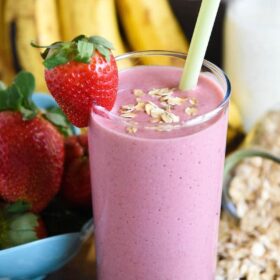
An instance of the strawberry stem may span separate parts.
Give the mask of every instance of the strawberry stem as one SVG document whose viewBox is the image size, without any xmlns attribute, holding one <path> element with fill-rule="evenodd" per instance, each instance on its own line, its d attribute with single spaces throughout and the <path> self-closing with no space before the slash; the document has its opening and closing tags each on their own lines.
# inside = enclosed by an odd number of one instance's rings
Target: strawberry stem
<svg viewBox="0 0 280 280">
<path fill-rule="evenodd" d="M 31 42 L 31 46 L 38 48 L 44 48 L 46 49 L 41 55 L 44 60 L 43 64 L 47 69 L 51 69 L 57 66 L 65 64 L 71 61 L 75 61 L 89 64 L 96 51 L 103 55 L 108 62 L 110 61 L 111 50 L 113 49 L 113 45 L 108 41 L 104 38 L 100 36 L 93 36 L 87 37 L 84 35 L 79 35 L 71 41 L 67 42 L 56 42 L 48 46 L 41 46 L 35 43 L 36 42 Z"/>
</svg>

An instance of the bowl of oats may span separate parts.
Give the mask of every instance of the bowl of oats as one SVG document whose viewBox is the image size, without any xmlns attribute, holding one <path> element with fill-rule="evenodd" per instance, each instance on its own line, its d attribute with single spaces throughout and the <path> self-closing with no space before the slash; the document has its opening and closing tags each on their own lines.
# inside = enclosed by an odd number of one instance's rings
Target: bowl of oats
<svg viewBox="0 0 280 280">
<path fill-rule="evenodd" d="M 255 170 L 254 174 L 250 174 L 252 168 L 259 169 L 262 167 L 263 160 L 267 160 L 271 163 L 274 162 L 274 164 L 280 164 L 280 157 L 279 157 L 268 151 L 258 148 L 247 148 L 245 149 L 241 149 L 235 152 L 228 156 L 225 162 L 224 175 L 223 189 L 222 200 L 222 205 L 225 210 L 231 215 L 236 218 L 240 218 L 245 210 L 246 210 L 244 204 L 246 200 L 246 189 L 250 189 L 250 185 L 254 184 L 259 175 L 260 170 Z M 240 200 L 244 200 L 242 204 Z"/>
<path fill-rule="evenodd" d="M 215 280 L 271 280 L 280 279 L 280 166 L 279 162 L 280 154 L 280 110 L 274 110 L 263 116 L 246 137 L 241 149 L 229 155 L 226 160 L 225 167 L 223 197 L 223 209 L 220 222 L 217 269 Z"/>
<path fill-rule="evenodd" d="M 221 216 L 219 238 L 217 271 L 216 274 L 216 280 L 225 280 L 240 279 L 244 280 L 269 279 L 280 279 L 280 163 L 280 157 L 273 151 L 264 150 L 264 147 L 260 148 L 251 147 L 239 150 L 227 157 L 225 164 L 224 184 L 222 205 L 224 210 Z"/>
</svg>

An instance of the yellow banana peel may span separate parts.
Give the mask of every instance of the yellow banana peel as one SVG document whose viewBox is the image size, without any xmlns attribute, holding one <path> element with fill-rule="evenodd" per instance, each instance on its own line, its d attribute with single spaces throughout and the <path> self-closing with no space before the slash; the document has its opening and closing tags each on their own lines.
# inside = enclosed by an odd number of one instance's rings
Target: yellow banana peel
<svg viewBox="0 0 280 280">
<path fill-rule="evenodd" d="M 0 80 L 4 81 L 7 85 L 11 82 L 13 78 L 15 73 L 14 68 L 14 64 L 12 50 L 10 45 L 8 41 L 9 37 L 7 37 L 11 34 L 6 34 L 5 25 L 5 12 L 7 4 L 7 0 L 0 0 L 0 43 L 1 41 L 0 48 Z"/>
<path fill-rule="evenodd" d="M 55 0 L 17 0 L 16 5 L 14 0 L 6 0 L 4 19 L 4 46 L 5 54 L 8 58 L 12 56 L 12 49 L 16 55 L 13 59 L 13 65 L 19 65 L 17 70 L 24 69 L 31 72 L 35 76 L 36 82 L 36 91 L 47 91 L 47 89 L 44 78 L 44 67 L 43 67 L 39 49 L 35 49 L 30 46 L 30 42 L 34 40 L 41 45 L 47 45 L 60 40 L 56 6 Z"/>
<path fill-rule="evenodd" d="M 103 36 L 104 37 L 113 43 L 114 47 L 113 54 L 118 55 L 126 52 L 126 48 L 121 36 L 118 23 L 115 0 L 59 0 L 59 16 L 63 38 L 66 41 L 70 40 L 80 34 L 84 34 L 88 36 L 95 35 Z M 119 69 L 130 66 L 129 61 L 123 61 L 118 63 Z"/>
<path fill-rule="evenodd" d="M 229 121 L 227 139 L 227 143 L 229 144 L 239 135 L 243 133 L 243 125 L 240 113 L 238 108 L 236 105 L 233 101 L 230 101 L 229 110 Z"/>
<path fill-rule="evenodd" d="M 153 50 L 153 49 L 186 52 L 188 51 L 188 42 L 181 27 L 180 26 L 172 10 L 168 0 L 117 0 L 119 15 L 120 13 L 120 19 L 122 23 L 129 43 L 133 50 Z M 144 60 L 148 63 L 154 63 L 159 64 L 159 58 L 152 59 Z M 174 61 L 172 59 L 161 61 L 162 64 L 169 64 L 173 65 Z"/>
<path fill-rule="evenodd" d="M 124 44 L 122 40 L 118 25 L 115 3 L 115 1 L 113 0 L 59 0 L 59 14 L 62 30 L 63 40 L 70 40 L 80 34 L 84 34 L 88 36 L 95 35 L 99 35 L 104 37 L 113 43 L 115 49 L 114 54 L 120 54 L 126 51 Z"/>
<path fill-rule="evenodd" d="M 59 19 L 61 28 L 61 32 L 63 41 L 68 41 L 81 34 L 90 35 L 94 35 L 93 33 L 95 28 L 94 25 L 94 12 L 95 8 L 96 0 L 58 0 Z"/>
</svg>

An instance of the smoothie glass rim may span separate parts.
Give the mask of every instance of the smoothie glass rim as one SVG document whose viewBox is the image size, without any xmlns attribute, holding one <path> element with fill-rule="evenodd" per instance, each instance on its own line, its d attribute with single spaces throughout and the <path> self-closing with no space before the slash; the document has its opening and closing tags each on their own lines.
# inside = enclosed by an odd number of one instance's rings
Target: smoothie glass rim
<svg viewBox="0 0 280 280">
<path fill-rule="evenodd" d="M 178 123 L 165 124 L 151 123 L 147 121 L 138 121 L 136 123 L 108 110 L 103 107 L 93 104 L 92 114 L 97 114 L 105 118 L 110 117 L 110 120 L 114 121 L 118 121 L 124 125 L 130 125 L 132 122 L 134 126 L 139 128 L 143 127 L 147 128 L 147 123 L 149 126 L 148 128 L 164 127 L 177 128 L 191 127 L 202 124 L 210 120 L 222 112 L 229 102 L 231 94 L 231 85 L 229 79 L 223 70 L 214 64 L 204 58 L 203 67 L 207 68 L 217 79 L 217 83 L 222 87 L 224 95 L 222 102 L 210 111 L 188 120 L 183 121 Z M 149 50 L 145 51 L 137 51 L 129 52 L 119 55 L 115 57 L 116 62 L 126 59 L 146 57 L 152 56 L 157 57 L 172 57 L 182 59 L 185 61 L 187 57 L 187 53 L 177 52 L 173 51 L 157 50 Z M 142 65 L 130 66 L 126 68 L 120 70 L 120 71 L 129 69 L 130 68 L 138 66 L 149 66 L 149 64 L 144 64 Z M 151 66 L 158 66 L 160 67 L 166 65 L 161 65 L 157 65 L 151 64 Z M 224 85 L 221 85 L 220 79 L 224 81 Z M 172 66 L 172 65 L 167 65 L 165 66 Z"/>
</svg>

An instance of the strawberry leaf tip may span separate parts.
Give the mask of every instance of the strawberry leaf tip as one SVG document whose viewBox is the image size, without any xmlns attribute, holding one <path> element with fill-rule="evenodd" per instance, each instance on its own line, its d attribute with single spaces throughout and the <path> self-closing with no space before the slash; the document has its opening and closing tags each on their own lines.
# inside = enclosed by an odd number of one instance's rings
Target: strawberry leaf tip
<svg viewBox="0 0 280 280">
<path fill-rule="evenodd" d="M 62 134 L 65 136 L 70 136 L 74 134 L 74 129 L 70 122 L 61 110 L 60 108 L 56 107 L 52 107 L 47 109 L 43 116 L 50 122 L 57 127 L 57 128 L 60 132 Z"/>
<path fill-rule="evenodd" d="M 89 63 L 89 61 L 92 55 L 94 48 L 93 44 L 89 42 L 85 41 L 78 41 L 77 45 L 78 53 L 76 57 L 76 60 L 80 62 Z"/>
<path fill-rule="evenodd" d="M 5 82 L 4 84 L 1 80 L 0 82 L 0 90 L 5 90 L 7 88 L 5 84 Z"/>
<path fill-rule="evenodd" d="M 108 41 L 104 38 L 100 36 L 92 36 L 88 37 L 84 35 L 79 35 L 71 41 L 67 42 L 57 42 L 52 44 L 48 46 L 40 46 L 31 41 L 31 45 L 36 48 L 47 48 L 41 55 L 44 60 L 43 64 L 47 69 L 51 69 L 59 65 L 63 65 L 70 61 L 75 61 L 89 64 L 96 51 L 103 55 L 108 62 L 110 61 L 111 50 L 113 49 L 112 43 Z"/>
<path fill-rule="evenodd" d="M 24 120 L 29 120 L 33 118 L 37 115 L 37 109 L 31 98 L 35 88 L 35 81 L 34 76 L 30 73 L 25 71 L 21 71 L 15 78 L 12 84 L 6 88 L 2 86 L 0 89 L 0 111 L 17 111 L 21 112 Z"/>
</svg>

